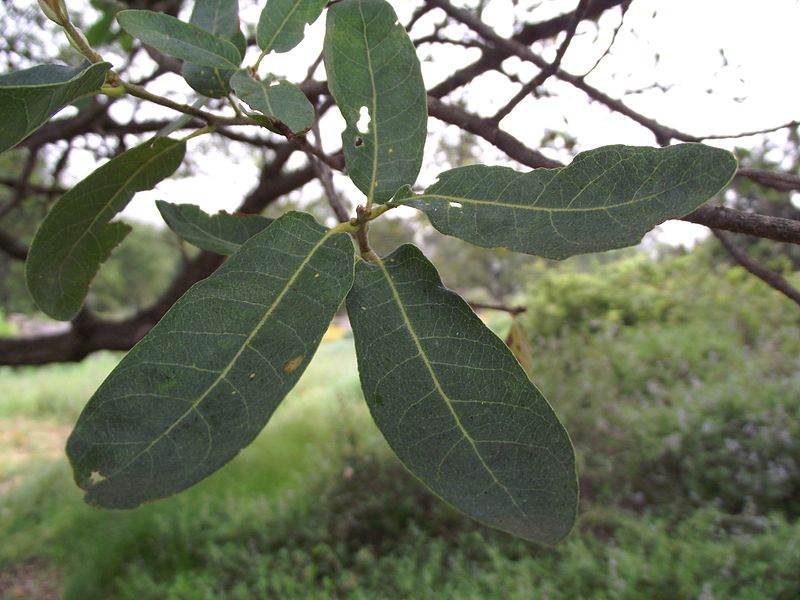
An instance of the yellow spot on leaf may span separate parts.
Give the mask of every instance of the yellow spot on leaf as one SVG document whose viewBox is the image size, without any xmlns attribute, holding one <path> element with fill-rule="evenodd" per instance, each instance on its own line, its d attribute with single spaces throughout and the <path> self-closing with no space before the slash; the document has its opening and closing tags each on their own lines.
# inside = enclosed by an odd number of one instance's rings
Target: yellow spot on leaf
<svg viewBox="0 0 800 600">
<path fill-rule="evenodd" d="M 283 365 L 282 370 L 285 374 L 292 374 L 302 363 L 304 359 L 304 355 L 299 355 L 290 359 Z"/>
</svg>

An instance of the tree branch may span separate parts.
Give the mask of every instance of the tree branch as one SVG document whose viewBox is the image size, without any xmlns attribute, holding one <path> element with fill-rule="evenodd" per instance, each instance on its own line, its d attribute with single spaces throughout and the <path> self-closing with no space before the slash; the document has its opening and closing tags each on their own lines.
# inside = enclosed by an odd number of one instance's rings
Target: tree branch
<svg viewBox="0 0 800 600">
<path fill-rule="evenodd" d="M 740 168 L 737 172 L 737 176 L 747 178 L 763 186 L 782 191 L 787 191 L 800 190 L 800 176 L 787 173 L 748 168 Z"/>
<path fill-rule="evenodd" d="M 800 292 L 796 289 L 780 274 L 770 270 L 752 259 L 741 249 L 735 245 L 728 235 L 714 229 L 712 231 L 729 254 L 743 267 L 749 272 L 759 278 L 773 288 L 786 296 L 800 306 Z"/>
<path fill-rule="evenodd" d="M 746 212 L 715 205 L 705 204 L 681 219 L 682 220 L 707 226 L 713 230 L 721 229 L 732 232 L 750 235 L 781 242 L 800 244 L 800 221 Z"/>
<path fill-rule="evenodd" d="M 495 48 L 490 48 L 485 50 L 481 57 L 473 63 L 459 70 L 442 82 L 430 89 L 429 94 L 440 99 L 455 90 L 467 84 L 480 74 L 493 69 L 498 69 L 507 55 Z M 557 35 L 568 27 L 574 18 L 574 13 L 567 13 L 552 19 L 537 23 L 525 25 L 512 39 L 522 44 L 530 45 L 537 41 L 553 37 Z M 631 0 L 593 0 L 588 6 L 583 16 L 583 20 L 593 20 L 599 17 L 602 13 L 611 8 L 628 2 Z M 434 2 L 427 0 L 430 5 L 437 6 Z"/>
<path fill-rule="evenodd" d="M 445 104 L 436 98 L 429 95 L 428 100 L 428 109 L 430 115 L 444 122 L 452 124 L 481 137 L 504 152 L 511 158 L 531 168 L 554 168 L 564 166 L 557 161 L 548 158 L 539 152 L 530 148 L 514 137 L 501 129 L 489 120 L 481 118 L 458 107 L 451 104 Z"/>
</svg>

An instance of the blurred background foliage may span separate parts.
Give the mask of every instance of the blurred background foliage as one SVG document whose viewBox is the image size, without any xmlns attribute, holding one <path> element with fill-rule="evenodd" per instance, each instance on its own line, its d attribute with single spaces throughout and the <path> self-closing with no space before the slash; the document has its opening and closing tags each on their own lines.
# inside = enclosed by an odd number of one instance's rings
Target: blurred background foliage
<svg viewBox="0 0 800 600">
<path fill-rule="evenodd" d="M 60 445 L 82 406 L 120 356 L 100 353 L 80 364 L 1 370 L 0 381 L 6 399 L 0 407 L 0 590 L 64 589 L 64 598 L 196 599 L 298 598 L 507 598 L 511 599 L 640 598 L 797 598 L 800 585 L 800 314 L 790 302 L 721 257 L 712 239 L 688 251 L 630 251 L 556 264 L 528 259 L 516 276 L 508 300 L 528 309 L 519 318 L 530 343 L 532 376 L 564 421 L 578 451 L 582 492 L 581 515 L 576 531 L 558 548 L 542 548 L 475 524 L 436 499 L 400 466 L 373 425 L 360 395 L 351 339 L 325 342 L 302 380 L 255 443 L 226 468 L 184 494 L 127 512 L 101 511 L 85 506 L 69 475 Z M 511 317 L 489 310 L 483 315 L 500 336 L 506 334 Z"/>
</svg>

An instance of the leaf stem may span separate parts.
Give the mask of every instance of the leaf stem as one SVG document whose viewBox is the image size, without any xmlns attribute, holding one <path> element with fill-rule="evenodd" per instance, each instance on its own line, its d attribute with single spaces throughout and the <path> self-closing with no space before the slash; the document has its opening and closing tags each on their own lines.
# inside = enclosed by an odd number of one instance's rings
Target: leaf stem
<svg viewBox="0 0 800 600">
<path fill-rule="evenodd" d="M 262 51 L 258 57 L 252 68 L 256 74 L 262 61 L 268 52 L 268 50 L 262 50 Z"/>
<path fill-rule="evenodd" d="M 236 104 L 231 94 L 230 93 L 227 95 L 227 99 L 230 105 L 234 111 L 235 115 L 238 119 L 242 117 L 242 113 L 239 108 Z"/>
<path fill-rule="evenodd" d="M 122 82 L 127 92 L 131 95 L 197 118 L 205 121 L 210 125 L 259 125 L 254 121 L 244 116 L 232 117 L 225 117 L 204 111 L 189 105 L 181 104 L 160 96 L 151 93 L 141 86 L 132 83 Z"/>
<path fill-rule="evenodd" d="M 185 142 L 191 139 L 207 133 L 211 133 L 216 130 L 216 126 L 212 124 L 205 127 L 201 129 L 195 131 L 181 139 L 181 141 Z"/>
<path fill-rule="evenodd" d="M 73 25 L 71 21 L 66 20 L 62 25 L 66 35 L 72 46 L 92 62 L 95 63 L 103 62 L 102 56 L 98 53 L 89 45 L 88 41 L 82 31 Z"/>
</svg>

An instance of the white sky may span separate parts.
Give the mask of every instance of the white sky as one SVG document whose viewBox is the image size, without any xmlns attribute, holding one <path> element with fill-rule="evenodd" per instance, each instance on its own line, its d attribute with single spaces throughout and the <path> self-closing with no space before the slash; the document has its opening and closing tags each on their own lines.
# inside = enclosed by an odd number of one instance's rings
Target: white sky
<svg viewBox="0 0 800 600">
<path fill-rule="evenodd" d="M 611 53 L 589 77 L 589 83 L 662 123 L 693 134 L 734 133 L 771 127 L 800 118 L 800 82 L 797 77 L 797 35 L 800 24 L 800 3 L 796 0 L 770 0 L 757 3 L 743 0 L 633 0 Z M 551 77 L 547 85 L 558 97 L 525 100 L 501 123 L 504 129 L 535 149 L 547 129 L 567 131 L 578 140 L 580 151 L 608 144 L 654 145 L 653 136 L 641 127 L 599 105 L 588 103 L 583 93 Z M 253 156 L 241 146 L 232 145 L 229 158 L 214 150 L 198 155 L 206 142 L 201 138 L 191 141 L 188 156 L 193 158 L 196 176 L 162 181 L 154 191 L 137 194 L 122 216 L 160 224 L 153 200 L 195 203 L 207 211 L 233 210 L 255 183 L 258 173 Z M 562 63 L 562 68 L 577 75 L 585 72 L 607 48 L 614 27 L 619 23 L 620 11 L 614 8 L 602 17 L 599 28 L 583 22 Z M 501 36 L 512 33 L 514 14 L 529 22 L 537 22 L 574 9 L 577 0 L 549 0 L 534 8 L 533 1 L 490 0 L 484 18 Z M 306 41 L 289 53 L 268 56 L 262 64 L 262 72 L 269 71 L 299 82 L 304 78 L 307 67 L 321 51 L 325 16 L 308 29 Z M 467 93 L 457 92 L 471 111 L 490 116 L 519 89 L 498 73 L 486 73 Z M 476 51 L 453 45 L 420 48 L 424 78 L 428 88 L 477 57 Z M 441 136 L 452 137 L 456 130 L 430 118 L 428 147 L 419 183 L 427 186 L 444 167 L 437 165 L 436 141 Z M 659 239 L 674 242 L 688 241 L 706 229 L 681 222 L 672 222 L 663 226 Z M 192 100 L 191 91 L 178 76 L 161 78 L 150 89 L 182 101 Z M 343 122 L 335 108 L 321 123 L 327 151 L 338 149 Z M 513 58 L 505 63 L 507 70 L 527 81 L 536 74 L 536 68 Z M 443 14 L 435 10 L 416 26 L 411 37 L 426 35 Z M 252 29 L 257 21 L 261 3 L 243 3 L 242 21 Z M 761 136 L 737 140 L 718 140 L 710 143 L 727 148 L 761 145 Z M 481 146 L 480 163 L 501 164 L 502 154 L 487 145 Z M 349 199 L 358 200 L 360 195 L 345 176 L 337 176 L 335 181 Z M 71 172 L 77 181 L 97 165 L 77 159 Z M 402 23 L 409 18 L 413 5 L 397 0 L 392 2 Z M 669 88 L 625 96 L 626 92 L 655 83 Z M 315 183 L 304 188 L 302 196 L 315 199 L 322 193 Z M 550 61 L 561 38 L 546 48 L 536 47 Z M 154 106 L 146 116 L 173 115 Z M 459 37 L 467 31 L 462 27 L 449 28 L 451 37 Z M 557 159 L 569 161 L 569 154 L 550 152 Z M 299 166 L 305 160 L 298 155 L 293 163 Z M 253 64 L 255 51 L 244 63 Z M 117 106 L 120 118 L 127 109 Z M 316 76 L 325 77 L 322 67 Z"/>
</svg>

